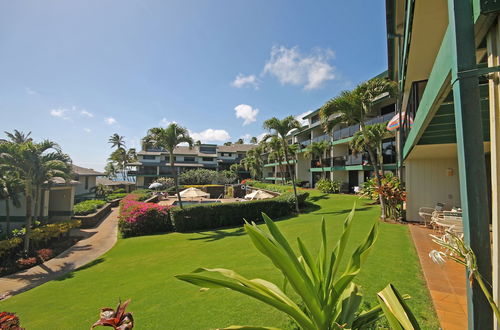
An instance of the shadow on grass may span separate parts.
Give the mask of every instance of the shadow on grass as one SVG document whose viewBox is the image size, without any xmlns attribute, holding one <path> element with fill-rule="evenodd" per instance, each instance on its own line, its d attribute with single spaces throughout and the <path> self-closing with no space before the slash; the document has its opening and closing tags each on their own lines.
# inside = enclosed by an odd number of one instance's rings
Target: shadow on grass
<svg viewBox="0 0 500 330">
<path fill-rule="evenodd" d="M 234 231 L 226 230 L 216 230 L 205 232 L 194 232 L 197 234 L 202 236 L 194 238 L 189 238 L 189 240 L 197 241 L 198 240 L 203 240 L 209 242 L 217 241 L 224 238 L 231 237 L 235 237 L 242 236 L 246 234 L 243 228 L 241 228 L 241 227 Z"/>
<path fill-rule="evenodd" d="M 75 273 L 79 272 L 80 271 L 88 269 L 105 261 L 105 259 L 101 257 L 91 262 L 90 262 L 83 266 L 66 274 L 55 279 L 53 280 L 58 281 L 63 281 L 67 279 L 73 278 Z"/>
<path fill-rule="evenodd" d="M 320 200 L 324 200 L 329 198 L 329 195 L 327 194 L 323 194 L 321 195 L 313 196 L 308 197 L 308 201 L 312 202 L 316 202 Z"/>
<path fill-rule="evenodd" d="M 316 212 L 313 214 L 319 215 L 323 214 L 324 215 L 337 215 L 348 214 L 353 209 L 343 209 L 343 210 L 324 212 Z M 357 212 L 369 210 L 373 207 L 357 207 L 356 209 L 356 213 Z"/>
</svg>

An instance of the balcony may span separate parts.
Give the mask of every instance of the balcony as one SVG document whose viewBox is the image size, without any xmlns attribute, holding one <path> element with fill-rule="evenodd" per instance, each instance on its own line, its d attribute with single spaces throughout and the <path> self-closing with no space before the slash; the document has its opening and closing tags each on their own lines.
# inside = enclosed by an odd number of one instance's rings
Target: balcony
<svg viewBox="0 0 500 330">
<path fill-rule="evenodd" d="M 360 124 L 356 124 L 348 127 L 333 131 L 333 140 L 335 141 L 351 137 L 357 132 L 358 132 L 360 128 Z M 366 121 L 365 122 L 366 125 L 371 125 L 375 124 L 388 122 L 391 118 L 392 119 L 396 112 L 392 112 L 387 114 L 380 116 L 374 118 Z"/>
<path fill-rule="evenodd" d="M 346 156 L 345 166 L 361 165 L 366 165 L 370 163 L 369 155 L 366 153 L 362 154 L 350 155 Z"/>
<path fill-rule="evenodd" d="M 312 139 L 312 140 L 310 141 L 315 142 L 330 141 L 330 136 L 326 134 L 319 136 Z"/>
</svg>

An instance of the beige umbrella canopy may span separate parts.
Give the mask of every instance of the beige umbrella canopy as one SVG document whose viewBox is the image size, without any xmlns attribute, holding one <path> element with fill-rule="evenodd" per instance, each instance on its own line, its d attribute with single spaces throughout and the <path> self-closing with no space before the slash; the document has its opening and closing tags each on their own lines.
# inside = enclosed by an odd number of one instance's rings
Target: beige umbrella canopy
<svg viewBox="0 0 500 330">
<path fill-rule="evenodd" d="M 256 190 L 249 194 L 245 195 L 245 199 L 256 200 L 266 199 L 273 198 L 274 196 L 264 191 L 260 190 Z"/>
<path fill-rule="evenodd" d="M 197 198 L 204 197 L 209 198 L 210 196 L 211 195 L 199 189 L 192 187 L 190 188 L 188 188 L 180 192 L 180 196 L 184 198 Z"/>
</svg>

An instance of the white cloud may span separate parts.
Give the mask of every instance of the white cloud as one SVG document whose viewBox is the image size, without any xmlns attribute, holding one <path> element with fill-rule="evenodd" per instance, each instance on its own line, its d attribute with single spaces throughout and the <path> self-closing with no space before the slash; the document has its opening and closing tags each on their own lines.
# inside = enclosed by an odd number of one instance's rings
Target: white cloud
<svg viewBox="0 0 500 330">
<path fill-rule="evenodd" d="M 247 134 L 240 136 L 240 138 L 241 138 L 246 142 L 244 143 L 249 143 L 251 138 L 252 138 L 252 135 L 251 135 L 247 133 Z"/>
<path fill-rule="evenodd" d="M 212 129 L 210 128 L 198 133 L 196 132 L 189 132 L 190 135 L 195 141 L 199 140 L 203 142 L 222 142 L 227 141 L 231 138 L 229 134 L 226 130 L 218 129 Z"/>
<path fill-rule="evenodd" d="M 295 117 L 301 124 L 302 125 L 306 125 L 308 124 L 308 120 L 307 119 L 303 119 L 303 117 L 308 115 L 309 114 L 313 112 L 312 110 L 309 110 L 296 116 Z"/>
<path fill-rule="evenodd" d="M 91 129 L 89 128 L 83 128 L 83 129 L 86 133 L 90 133 L 91 131 Z"/>
<path fill-rule="evenodd" d="M 163 127 L 167 127 L 169 125 L 173 123 L 178 123 L 174 121 L 170 121 L 165 118 L 162 118 L 159 123 L 159 125 Z"/>
<path fill-rule="evenodd" d="M 27 88 L 26 86 L 25 91 L 28 95 L 39 95 L 39 92 L 36 91 L 28 87 Z"/>
<path fill-rule="evenodd" d="M 62 108 L 57 108 L 59 109 L 51 109 L 50 111 L 50 115 L 54 117 L 60 118 L 66 120 L 71 120 L 69 116 L 68 117 L 68 113 L 70 110 Z"/>
<path fill-rule="evenodd" d="M 82 115 L 90 118 L 94 117 L 94 114 L 86 110 L 81 110 L 80 113 Z"/>
<path fill-rule="evenodd" d="M 236 117 L 244 119 L 244 121 L 243 125 L 247 125 L 251 123 L 256 121 L 256 118 L 259 111 L 259 109 L 253 109 L 251 105 L 241 104 L 237 106 L 233 109 L 236 111 Z"/>
<path fill-rule="evenodd" d="M 117 124 L 116 118 L 115 120 L 113 117 L 108 117 L 104 119 L 104 120 L 106 124 L 111 125 Z"/>
<path fill-rule="evenodd" d="M 288 48 L 284 46 L 272 46 L 270 59 L 266 63 L 264 69 L 263 74 L 270 74 L 274 76 L 283 84 L 287 84 L 301 86 L 306 90 L 318 89 L 326 81 L 335 79 L 334 68 L 327 62 L 334 57 L 334 51 L 327 49 L 316 49 L 310 54 L 305 55 L 300 52 L 298 47 Z"/>
<path fill-rule="evenodd" d="M 262 141 L 262 139 L 269 133 L 264 133 L 266 132 L 259 134 L 257 137 L 258 142 Z"/>
<path fill-rule="evenodd" d="M 258 90 L 258 81 L 256 76 L 252 74 L 253 75 L 250 75 L 246 76 L 241 73 L 239 73 L 231 84 L 232 86 L 238 88 L 247 87 L 253 87 Z"/>
</svg>

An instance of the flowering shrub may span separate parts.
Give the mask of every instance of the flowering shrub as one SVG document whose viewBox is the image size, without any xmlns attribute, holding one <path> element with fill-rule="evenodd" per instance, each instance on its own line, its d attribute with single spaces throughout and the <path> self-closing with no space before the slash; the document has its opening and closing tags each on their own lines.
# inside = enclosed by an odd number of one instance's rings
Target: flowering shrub
<svg viewBox="0 0 500 330">
<path fill-rule="evenodd" d="M 54 253 L 52 249 L 46 248 L 45 249 L 41 249 L 37 251 L 36 252 L 39 259 L 43 262 L 52 258 Z"/>
<path fill-rule="evenodd" d="M 25 328 L 21 328 L 19 319 L 14 313 L 4 312 L 0 312 L 0 329 L 11 330 L 22 330 Z"/>
<path fill-rule="evenodd" d="M 26 258 L 21 258 L 16 261 L 16 265 L 17 264 L 19 268 L 29 268 L 37 264 L 37 259 L 34 257 L 30 257 Z"/>
<path fill-rule="evenodd" d="M 120 204 L 119 229 L 123 237 L 138 236 L 164 232 L 172 231 L 172 226 L 170 221 L 169 212 L 170 207 L 157 205 L 158 204 L 140 202 L 135 200 L 136 196 L 132 195 L 127 195 Z"/>
</svg>

